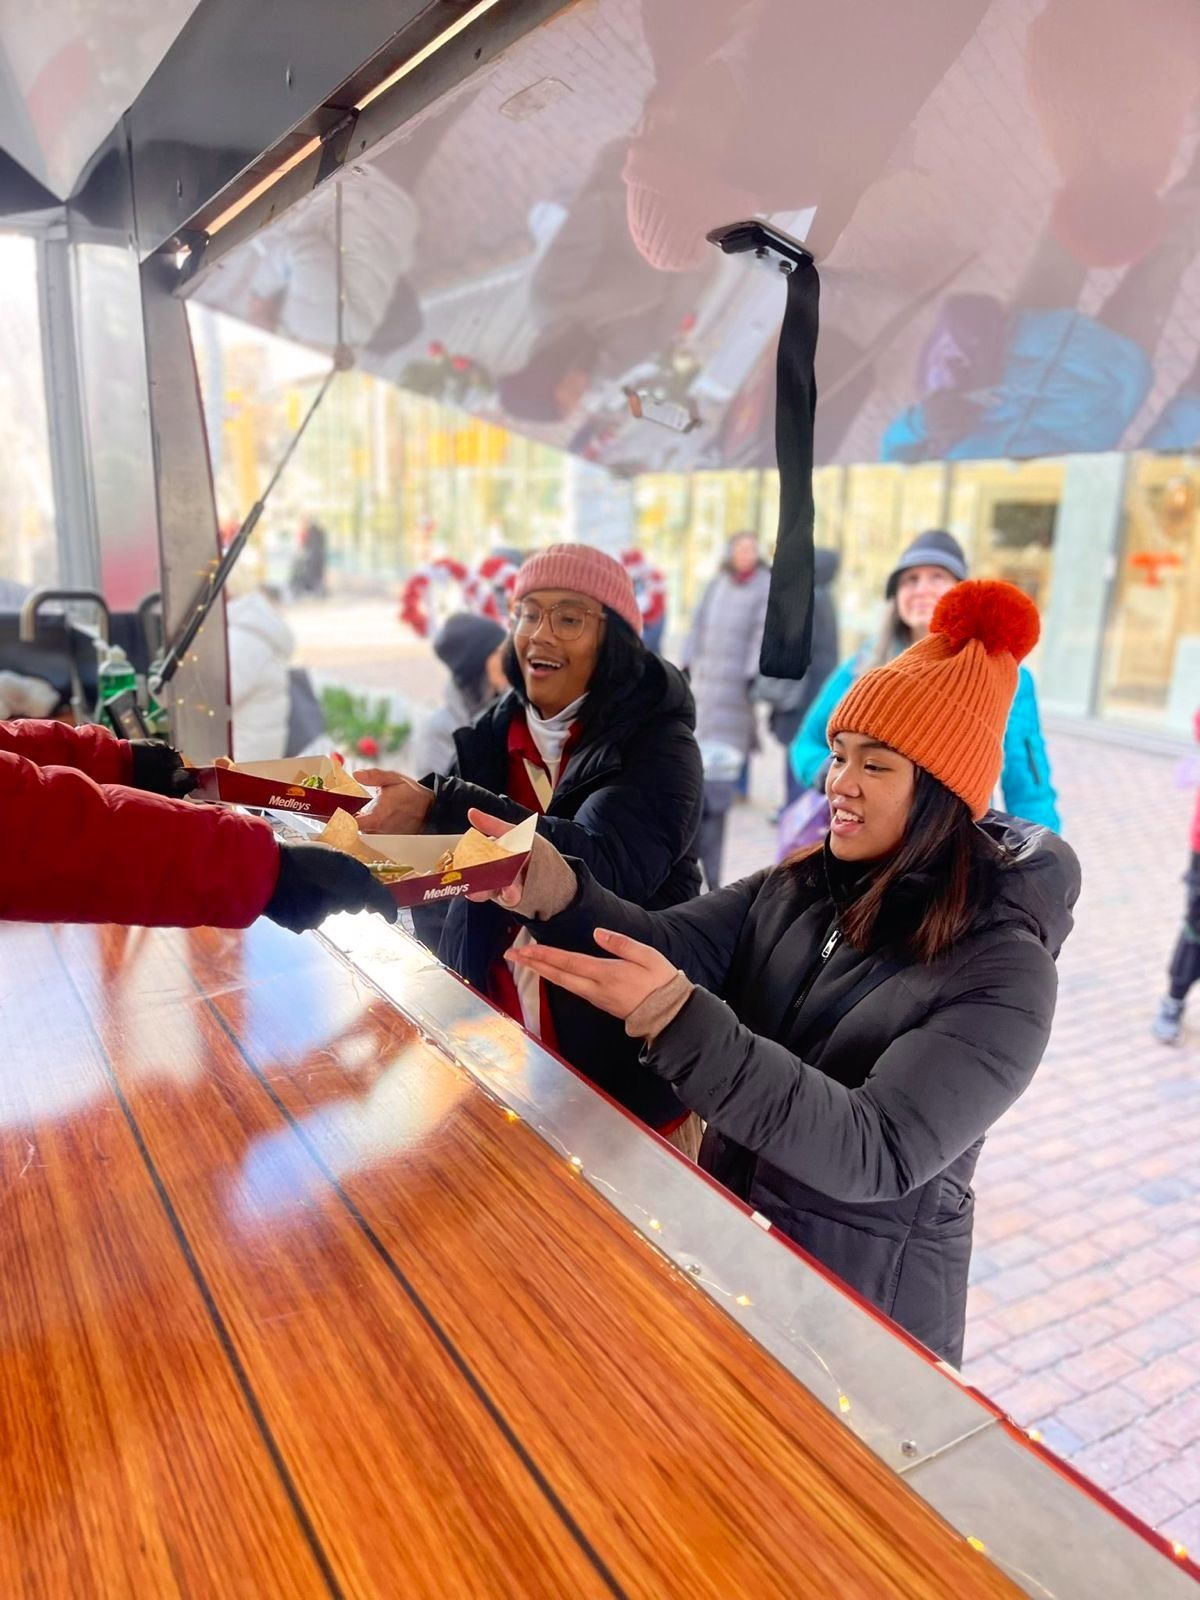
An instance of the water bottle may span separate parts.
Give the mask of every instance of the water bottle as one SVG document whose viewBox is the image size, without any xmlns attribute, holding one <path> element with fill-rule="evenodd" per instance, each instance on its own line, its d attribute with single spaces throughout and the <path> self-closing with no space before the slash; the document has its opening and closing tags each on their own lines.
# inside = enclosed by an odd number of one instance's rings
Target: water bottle
<svg viewBox="0 0 1200 1600">
<path fill-rule="evenodd" d="M 162 659 L 157 659 L 150 664 L 146 686 L 146 719 L 150 733 L 154 737 L 168 739 L 170 734 L 170 717 L 168 708 L 158 700 L 151 685 L 156 675 L 162 668 Z"/>
<path fill-rule="evenodd" d="M 120 735 L 122 730 L 107 709 L 112 700 L 129 691 L 136 692 L 137 684 L 136 673 L 123 648 L 117 645 L 97 646 L 104 651 L 98 675 L 98 715 Z"/>
</svg>

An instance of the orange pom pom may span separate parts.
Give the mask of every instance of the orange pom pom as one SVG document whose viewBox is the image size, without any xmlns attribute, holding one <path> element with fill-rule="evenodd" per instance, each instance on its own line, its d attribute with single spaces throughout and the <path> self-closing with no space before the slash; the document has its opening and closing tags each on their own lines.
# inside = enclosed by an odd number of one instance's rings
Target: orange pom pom
<svg viewBox="0 0 1200 1600">
<path fill-rule="evenodd" d="M 960 583 L 942 597 L 933 615 L 929 631 L 945 636 L 954 650 L 961 650 L 970 640 L 977 640 L 989 655 L 1008 652 L 1018 661 L 1024 659 L 1037 644 L 1040 634 L 1040 621 L 1036 607 L 1026 594 L 1009 583 L 991 580 L 973 580 Z"/>
</svg>

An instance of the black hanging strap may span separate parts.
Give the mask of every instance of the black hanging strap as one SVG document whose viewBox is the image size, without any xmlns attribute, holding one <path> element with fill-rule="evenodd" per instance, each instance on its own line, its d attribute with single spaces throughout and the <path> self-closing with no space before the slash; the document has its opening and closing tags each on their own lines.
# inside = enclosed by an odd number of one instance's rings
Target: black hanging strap
<svg viewBox="0 0 1200 1600">
<path fill-rule="evenodd" d="M 776 450 L 780 479 L 779 524 L 760 665 L 764 677 L 802 679 L 811 661 L 814 590 L 814 507 L 812 489 L 816 387 L 814 367 L 819 317 L 819 275 L 811 257 L 803 257 L 788 276 L 786 310 L 779 341 L 777 361 Z"/>
</svg>

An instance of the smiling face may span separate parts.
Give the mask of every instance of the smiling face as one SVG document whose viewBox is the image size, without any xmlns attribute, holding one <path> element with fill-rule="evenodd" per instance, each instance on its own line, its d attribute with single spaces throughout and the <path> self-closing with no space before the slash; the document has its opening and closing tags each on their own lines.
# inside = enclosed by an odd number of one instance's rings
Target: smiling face
<svg viewBox="0 0 1200 1600">
<path fill-rule="evenodd" d="M 839 860 L 869 862 L 883 859 L 896 851 L 904 836 L 915 795 L 916 769 L 911 761 L 870 737 L 843 731 L 832 741 L 832 760 L 825 788 L 831 811 L 830 849 Z"/>
<path fill-rule="evenodd" d="M 514 647 L 529 703 L 544 717 L 555 716 L 586 692 L 595 669 L 604 635 L 605 621 L 602 609 L 595 601 L 572 591 L 545 589 L 529 593 L 514 607 Z"/>
<path fill-rule="evenodd" d="M 956 585 L 958 580 L 946 568 L 929 565 L 907 569 L 900 577 L 896 589 L 896 604 L 899 618 L 911 631 L 914 642 L 927 636 L 930 623 L 938 602 L 945 593 Z"/>
</svg>

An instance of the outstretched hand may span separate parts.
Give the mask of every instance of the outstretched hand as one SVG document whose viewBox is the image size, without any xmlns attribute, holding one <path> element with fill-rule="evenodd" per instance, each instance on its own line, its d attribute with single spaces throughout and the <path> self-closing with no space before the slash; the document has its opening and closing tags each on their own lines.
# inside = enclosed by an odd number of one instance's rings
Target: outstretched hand
<svg viewBox="0 0 1200 1600">
<path fill-rule="evenodd" d="M 469 893 L 467 899 L 477 902 L 492 901 L 510 910 L 518 906 L 523 895 L 525 877 L 527 869 L 526 865 L 511 884 L 499 890 Z M 501 839 L 516 825 L 471 807 L 468 811 L 468 821 L 478 832 L 491 839 Z"/>
<path fill-rule="evenodd" d="M 602 957 L 583 955 L 534 944 L 510 951 L 507 959 L 536 973 L 541 979 L 563 988 L 624 1022 L 645 1000 L 671 980 L 676 970 L 660 952 L 627 936 L 598 928 L 593 935 L 597 946 L 606 954 Z"/>
<path fill-rule="evenodd" d="M 354 779 L 364 786 L 378 788 L 379 793 L 358 815 L 358 824 L 361 832 L 385 834 L 416 834 L 422 831 L 434 800 L 433 792 L 404 775 L 383 769 L 361 769 L 354 772 Z"/>
</svg>

